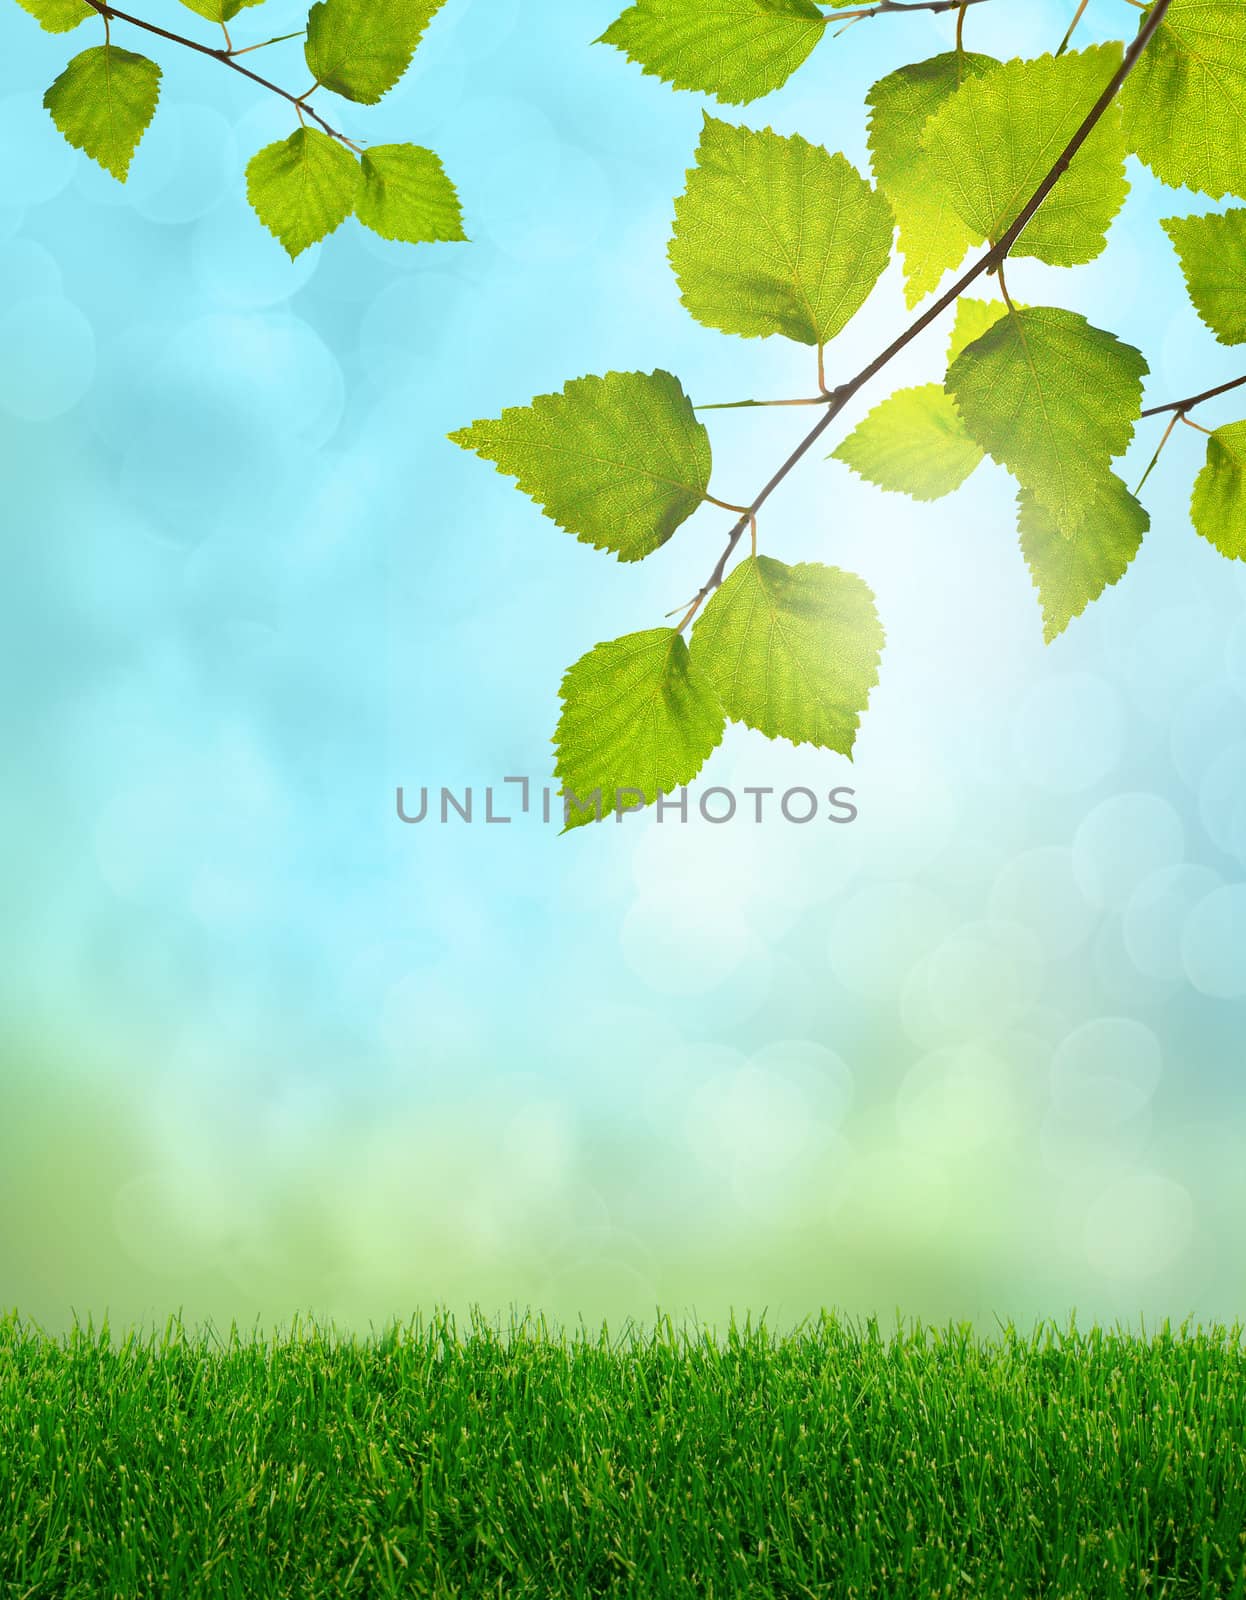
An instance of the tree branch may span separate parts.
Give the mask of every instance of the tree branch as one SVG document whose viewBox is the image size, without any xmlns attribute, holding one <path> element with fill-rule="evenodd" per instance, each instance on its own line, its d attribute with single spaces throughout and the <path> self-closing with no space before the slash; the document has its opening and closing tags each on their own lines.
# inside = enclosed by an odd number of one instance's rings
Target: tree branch
<svg viewBox="0 0 1246 1600">
<path fill-rule="evenodd" d="M 1183 400 L 1154 407 L 1142 411 L 1141 416 L 1147 418 L 1173 412 L 1181 416 L 1205 402 L 1246 386 L 1246 376 L 1242 376 Z"/>
<path fill-rule="evenodd" d="M 827 413 L 792 452 L 731 531 L 724 552 L 681 627 L 688 626 L 705 600 L 723 582 L 727 565 L 742 535 L 765 503 L 824 434 L 860 390 L 960 298 L 976 280 L 999 269 L 1029 223 L 1056 186 L 1114 100 L 1163 21 L 1173 0 L 1158 0 L 1125 54 L 1122 64 L 1037 190 L 1004 235 L 934 304 L 856 376 L 833 391 L 827 402 Z M 1233 383 L 1199 398 L 1211 398 L 1213 394 L 1238 386 Z"/>
<path fill-rule="evenodd" d="M 307 103 L 306 96 L 297 96 L 239 63 L 230 51 L 211 47 L 115 8 L 105 0 L 85 0 L 105 21 L 118 20 L 210 58 L 218 62 L 285 100 L 317 123 L 326 134 L 356 152 L 359 147 L 331 125 Z"/>
<path fill-rule="evenodd" d="M 986 0 L 879 0 L 874 4 L 855 10 L 842 10 L 828 13 L 824 20 L 828 22 L 861 20 L 883 15 L 917 12 L 943 13 L 986 2 Z"/>
</svg>

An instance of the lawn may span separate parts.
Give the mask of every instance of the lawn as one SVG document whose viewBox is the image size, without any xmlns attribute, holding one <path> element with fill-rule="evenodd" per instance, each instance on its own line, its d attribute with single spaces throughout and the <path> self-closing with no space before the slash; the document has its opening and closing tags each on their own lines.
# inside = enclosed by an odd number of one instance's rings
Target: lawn
<svg viewBox="0 0 1246 1600">
<path fill-rule="evenodd" d="M 120 1336 L 87 1327 L 54 1341 L 14 1316 L 0 1320 L 0 1594 L 7 1600 L 228 1597 L 494 1596 L 509 1600 L 601 1595 L 959 1600 L 1246 1596 L 1246 1351 L 1239 1330 L 1164 1329 L 1154 1334 L 1046 1328 L 983 1340 L 967 1329 L 886 1331 L 822 1316 L 783 1338 L 748 1320 L 718 1336 L 663 1320 L 619 1335 L 559 1332 L 528 1316 L 502 1328 L 475 1314 L 465 1328 L 441 1312 L 367 1342 L 341 1337 L 311 1321 L 276 1337 L 191 1332 L 176 1319 L 160 1334 Z"/>
</svg>

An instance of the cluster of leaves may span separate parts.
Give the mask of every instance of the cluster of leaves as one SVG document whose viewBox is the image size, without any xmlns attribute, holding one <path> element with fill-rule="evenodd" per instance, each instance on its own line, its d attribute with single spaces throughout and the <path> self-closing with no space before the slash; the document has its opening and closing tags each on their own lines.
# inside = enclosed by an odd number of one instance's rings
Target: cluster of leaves
<svg viewBox="0 0 1246 1600">
<path fill-rule="evenodd" d="M 247 194 L 259 218 L 293 258 L 352 216 L 384 238 L 411 243 L 464 240 L 458 195 L 434 151 L 405 142 L 363 149 L 331 127 L 308 103 L 320 88 L 357 104 L 376 105 L 404 76 L 428 25 L 445 0 L 319 0 L 311 6 L 304 36 L 304 56 L 315 83 L 297 97 L 240 65 L 238 58 L 262 46 L 234 47 L 228 27 L 235 17 L 263 0 L 180 0 L 188 10 L 223 29 L 224 48 L 209 47 L 117 11 L 100 0 L 17 0 L 47 31 L 64 34 L 92 17 L 103 20 L 105 41 L 76 55 L 47 91 L 44 103 L 61 134 L 123 183 L 135 153 L 156 112 L 163 72 L 157 62 L 112 43 L 112 23 L 119 20 L 223 62 L 290 102 L 299 123 L 292 135 L 257 151 L 246 168 Z"/>
<path fill-rule="evenodd" d="M 1097 259 L 1127 195 L 1126 158 L 1134 155 L 1167 185 L 1246 197 L 1246 6 L 1241 0 L 1155 0 L 1127 60 L 1122 42 L 1004 62 L 959 48 L 890 73 L 868 95 L 872 183 L 840 153 L 708 116 L 668 249 L 684 307 L 705 326 L 745 338 L 780 336 L 817 349 L 822 427 L 927 324 L 924 316 L 857 379 L 828 391 L 822 378 L 824 349 L 860 310 L 888 265 L 897 231 L 908 303 L 916 308 L 975 247 L 989 247 L 1002 299 L 960 298 L 944 371 L 881 402 L 834 451 L 834 457 L 880 488 L 930 501 L 955 491 L 988 456 L 1017 480 L 1019 542 L 1037 590 L 1049 643 L 1128 569 L 1150 525 L 1147 512 L 1114 469 L 1143 415 L 1144 355 L 1066 308 L 1015 304 L 1004 283 L 1004 258 L 1023 255 L 1065 269 Z M 693 780 L 732 719 L 769 735 L 850 755 L 879 665 L 884 633 L 865 582 L 830 565 L 788 565 L 756 552 L 756 515 L 769 489 L 741 514 L 726 555 L 752 520 L 754 550 L 727 575 L 725 557 L 682 623 L 598 645 L 566 673 L 556 747 L 570 826 L 625 810 L 621 796 L 655 798 Z M 450 436 L 512 477 L 564 530 L 626 562 L 653 554 L 710 495 L 711 439 L 671 373 L 616 373 L 586 379 Z M 603 36 L 653 76 L 737 104 L 774 90 L 809 56 L 848 1 L 823 9 L 807 0 L 637 0 Z M 1196 310 L 1222 343 L 1246 342 L 1246 210 L 1168 221 Z M 1226 556 L 1246 560 L 1246 421 L 1215 430 L 1192 503 L 1195 528 Z M 1163 407 L 1177 421 L 1209 395 Z"/>
</svg>

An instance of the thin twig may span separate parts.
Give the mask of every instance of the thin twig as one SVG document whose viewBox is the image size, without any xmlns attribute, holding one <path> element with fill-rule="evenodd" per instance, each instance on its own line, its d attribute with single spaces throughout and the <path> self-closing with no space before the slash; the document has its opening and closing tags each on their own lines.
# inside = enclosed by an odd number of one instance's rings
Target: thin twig
<svg viewBox="0 0 1246 1600">
<path fill-rule="evenodd" d="M 1147 418 L 1171 412 L 1183 414 L 1206 402 L 1238 389 L 1246 386 L 1246 374 L 1186 399 L 1157 406 L 1142 411 L 1141 416 Z"/>
<path fill-rule="evenodd" d="M 87 4 L 103 18 L 107 27 L 111 19 L 122 21 L 171 42 L 213 59 L 287 101 L 301 113 L 305 112 L 329 136 L 347 147 L 357 151 L 359 147 L 332 126 L 306 102 L 306 96 L 297 96 L 239 63 L 229 51 L 211 47 L 120 10 L 103 0 L 86 0 Z"/>
<path fill-rule="evenodd" d="M 828 13 L 824 20 L 830 22 L 866 20 L 877 16 L 917 12 L 944 13 L 977 4 L 986 3 L 986 0 L 878 0 L 875 4 L 853 11 L 837 11 Z"/>
<path fill-rule="evenodd" d="M 1146 418 L 1172 413 L 1170 421 L 1150 462 L 1134 494 L 1138 496 L 1155 469 L 1178 424 L 1183 424 L 1209 436 L 1212 431 L 1190 420 L 1186 412 L 1207 401 L 1246 386 L 1246 375 L 1187 399 L 1148 409 L 1140 414 Z"/>
<path fill-rule="evenodd" d="M 859 391 L 871 382 L 887 365 L 958 300 L 976 280 L 997 270 L 1069 167 L 1113 102 L 1165 17 L 1173 0 L 1158 0 L 1123 57 L 1122 64 L 1037 190 L 1002 237 L 937 301 L 859 373 L 830 394 L 825 415 L 783 463 L 730 533 L 725 550 L 679 630 L 687 626 L 705 601 L 723 582 L 728 562 L 750 521 L 825 433 Z M 1244 378 L 1198 399 L 1208 398 L 1246 382 Z"/>
</svg>

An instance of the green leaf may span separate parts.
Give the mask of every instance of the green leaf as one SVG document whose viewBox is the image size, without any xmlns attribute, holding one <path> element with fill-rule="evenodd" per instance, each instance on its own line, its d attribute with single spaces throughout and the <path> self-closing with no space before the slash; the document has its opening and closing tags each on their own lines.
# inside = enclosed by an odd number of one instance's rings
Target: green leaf
<svg viewBox="0 0 1246 1600">
<path fill-rule="evenodd" d="M 555 738 L 558 749 L 556 772 L 570 806 L 567 829 L 628 810 L 643 796 L 645 804 L 692 781 L 722 738 L 725 726 L 724 712 L 711 686 L 693 664 L 681 635 L 671 628 L 657 628 L 598 645 L 567 671 L 560 689 L 564 707 Z M 600 790 L 600 807 L 591 802 Z"/>
<path fill-rule="evenodd" d="M 159 97 L 161 70 L 152 60 L 108 44 L 86 50 L 73 58 L 47 91 L 42 102 L 66 140 L 84 152 L 124 183 L 135 151 L 153 117 Z"/>
<path fill-rule="evenodd" d="M 384 238 L 411 243 L 465 240 L 458 194 L 446 174 L 439 158 L 433 151 L 409 143 L 373 146 L 362 155 L 362 183 L 355 206 L 359 221 Z"/>
<path fill-rule="evenodd" d="M 706 498 L 712 463 L 710 439 L 676 377 L 660 369 L 651 374 L 614 372 L 571 380 L 560 393 L 538 396 L 530 406 L 506 409 L 497 421 L 480 421 L 449 436 L 452 441 L 494 463 L 500 473 L 517 478 L 518 484 L 561 528 L 596 548 L 610 551 L 626 562 L 640 560 L 662 546 Z"/>
<path fill-rule="evenodd" d="M 1220 200 L 1227 192 L 1246 198 L 1246 6 L 1239 0 L 1175 0 L 1121 92 L 1127 146 L 1161 181 L 1173 187 L 1190 187 Z"/>
<path fill-rule="evenodd" d="M 870 589 L 858 576 L 818 564 L 787 565 L 758 555 L 741 562 L 715 594 L 693 629 L 691 659 L 717 691 L 728 717 L 775 738 L 811 743 L 851 756 L 860 719 L 876 682 L 884 636 Z"/>
<path fill-rule="evenodd" d="M 929 120 L 922 139 L 936 181 L 969 227 L 975 242 L 1000 239 L 1039 187 L 1122 62 L 1122 45 L 1114 42 L 1061 56 L 1003 62 L 968 80 Z M 1089 263 L 1105 249 L 1107 230 L 1126 199 L 1125 146 L 1119 103 L 1114 102 L 1097 124 L 1049 199 L 1028 225 L 1011 252 L 1014 256 L 1033 256 L 1058 267 Z"/>
<path fill-rule="evenodd" d="M 1220 427 L 1208 439 L 1206 464 L 1196 481 L 1192 501 L 1192 519 L 1197 532 L 1206 539 L 1223 555 L 1231 559 L 1246 560 L 1246 425 L 1246 421 Z"/>
<path fill-rule="evenodd" d="M 337 228 L 353 212 L 360 179 L 360 164 L 349 151 L 322 131 L 301 127 L 285 141 L 279 141 L 260 150 L 249 162 L 246 171 L 248 197 L 259 218 L 293 258 Z"/>
<path fill-rule="evenodd" d="M 1038 503 L 1031 491 L 1022 489 L 1018 497 L 1020 542 L 1042 607 L 1045 641 L 1050 644 L 1087 606 L 1123 577 L 1136 555 L 1151 524 L 1149 514 L 1115 474 L 1107 474 L 1098 487 L 1083 526 L 1071 539 L 1063 536 L 1049 513 Z"/>
<path fill-rule="evenodd" d="M 51 33 L 64 33 L 72 30 L 88 17 L 99 14 L 81 0 L 18 0 L 18 4 L 39 22 L 43 29 Z"/>
<path fill-rule="evenodd" d="M 898 391 L 872 410 L 831 456 L 845 463 L 861 477 L 883 489 L 907 494 L 919 501 L 933 501 L 958 489 L 983 460 L 984 453 L 968 434 L 953 403 L 941 384 L 936 383 Z"/>
<path fill-rule="evenodd" d="M 744 104 L 777 90 L 808 57 L 825 32 L 824 15 L 811 0 L 636 0 L 596 42 L 613 44 L 649 74 L 671 83 L 674 88 L 712 93 L 721 103 Z"/>
<path fill-rule="evenodd" d="M 784 336 L 808 345 L 825 344 L 844 328 L 865 301 L 889 261 L 894 224 L 888 203 L 845 158 L 800 139 L 734 126 L 708 117 L 685 193 L 676 201 L 676 224 L 669 252 L 686 308 L 706 326 L 747 337 Z"/>
<path fill-rule="evenodd" d="M 1246 343 L 1246 210 L 1235 209 L 1222 214 L 1168 219 L 1162 222 L 1178 254 L 1191 299 L 1201 320 L 1215 333 L 1218 342 L 1227 345 Z"/>
<path fill-rule="evenodd" d="M 948 372 L 947 383 L 971 437 L 1028 487 L 1065 537 L 1073 535 L 1084 523 L 1112 458 L 1128 448 L 1141 407 L 1142 380 L 1149 369 L 1141 354 L 1071 311 L 1041 307 L 1018 311 L 1003 318 L 960 354 Z"/>
<path fill-rule="evenodd" d="M 180 0 L 181 4 L 209 22 L 220 24 L 228 23 L 243 9 L 263 3 L 263 0 Z"/>
<path fill-rule="evenodd" d="M 959 57 L 952 51 L 904 68 L 875 83 L 866 100 L 870 108 L 869 145 L 875 179 L 890 203 L 899 227 L 900 248 L 903 254 L 907 304 L 912 307 L 937 286 L 946 271 L 958 265 L 977 238 L 951 202 L 929 156 L 921 146 L 921 135 L 931 116 L 956 92 L 965 76 L 978 76 L 996 63 L 993 58 L 968 52 Z"/>
<path fill-rule="evenodd" d="M 948 362 L 949 367 L 967 347 L 981 337 L 1008 312 L 1008 305 L 1002 300 L 984 300 L 963 296 L 957 301 L 955 322 L 949 345 Z M 1016 309 L 1024 309 L 1018 301 Z"/>
<path fill-rule="evenodd" d="M 832 454 L 865 479 L 888 491 L 901 492 L 923 501 L 935 500 L 957 490 L 980 464 L 985 452 L 970 436 L 950 395 L 940 383 L 899 390 L 872 411 Z M 955 322 L 949 345 L 948 365 L 1008 313 L 1006 302 L 962 297 L 957 301 Z"/>
<path fill-rule="evenodd" d="M 305 55 L 307 64 L 318 83 L 354 102 L 376 104 L 404 75 L 428 25 L 445 0 L 319 0 L 309 11 Z"/>
</svg>

